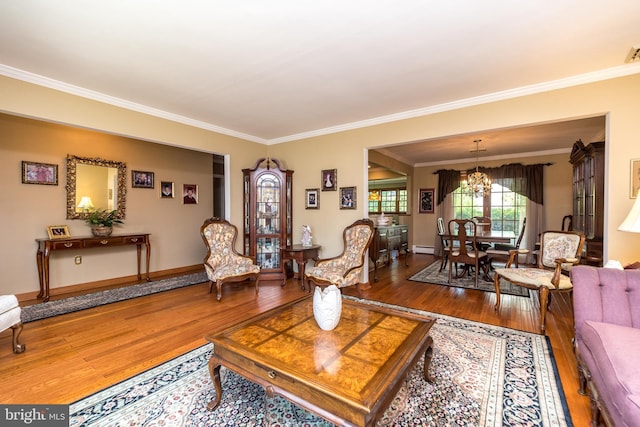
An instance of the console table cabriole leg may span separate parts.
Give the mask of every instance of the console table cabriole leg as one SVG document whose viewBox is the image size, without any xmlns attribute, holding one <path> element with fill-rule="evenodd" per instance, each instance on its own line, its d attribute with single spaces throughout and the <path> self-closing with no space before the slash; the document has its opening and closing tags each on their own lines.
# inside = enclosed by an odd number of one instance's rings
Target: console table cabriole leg
<svg viewBox="0 0 640 427">
<path fill-rule="evenodd" d="M 141 279 L 141 244 L 137 244 L 136 246 L 137 252 L 137 280 L 140 281 Z"/>
<path fill-rule="evenodd" d="M 207 405 L 207 409 L 211 411 L 215 409 L 219 404 L 221 400 L 222 394 L 222 390 L 220 373 L 220 369 L 221 365 L 215 357 L 216 356 L 212 356 L 208 364 L 209 372 L 215 388 L 216 395 L 214 399 L 210 401 Z"/>
<path fill-rule="evenodd" d="M 42 298 L 44 294 L 43 263 L 43 253 L 41 249 L 38 249 L 36 256 L 37 265 L 39 282 L 39 288 L 40 290 L 38 296 L 37 294 L 37 298 Z"/>
<path fill-rule="evenodd" d="M 149 242 L 150 237 L 148 236 L 147 235 L 146 244 L 146 281 L 151 283 L 151 279 L 149 273 L 150 264 L 150 260 L 151 252 L 150 254 L 151 249 L 150 240 Z"/>
<path fill-rule="evenodd" d="M 50 278 L 49 271 L 49 263 L 50 251 L 48 247 L 44 250 L 43 261 L 43 269 L 44 291 L 42 297 L 44 302 L 48 302 L 50 298 L 49 292 L 50 294 L 49 282 Z"/>
<path fill-rule="evenodd" d="M 428 336 L 427 341 L 427 346 L 425 351 L 424 362 L 424 372 L 423 370 L 425 380 L 426 380 L 430 383 L 434 383 L 435 379 L 430 375 L 429 370 L 431 362 L 433 355 L 433 340 L 431 336 Z"/>
</svg>

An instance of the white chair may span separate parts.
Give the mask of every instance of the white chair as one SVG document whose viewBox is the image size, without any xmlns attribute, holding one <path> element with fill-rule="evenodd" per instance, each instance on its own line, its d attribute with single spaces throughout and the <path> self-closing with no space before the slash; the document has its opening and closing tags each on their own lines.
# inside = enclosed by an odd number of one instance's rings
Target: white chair
<svg viewBox="0 0 640 427">
<path fill-rule="evenodd" d="M 13 352 L 17 354 L 25 351 L 26 347 L 25 345 L 19 343 L 19 338 L 23 328 L 23 325 L 21 321 L 21 309 L 15 296 L 16 295 L 2 295 L 0 298 L 0 332 L 11 328 L 13 336 L 12 340 L 13 346 Z"/>
</svg>

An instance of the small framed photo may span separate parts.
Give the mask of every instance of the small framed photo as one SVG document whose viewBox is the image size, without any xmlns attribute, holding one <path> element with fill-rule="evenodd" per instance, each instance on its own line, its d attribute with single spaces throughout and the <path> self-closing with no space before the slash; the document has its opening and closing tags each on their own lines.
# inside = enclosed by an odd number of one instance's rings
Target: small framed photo
<svg viewBox="0 0 640 427">
<path fill-rule="evenodd" d="M 146 171 L 138 171 L 132 170 L 132 188 L 141 188 L 154 189 L 154 173 Z"/>
<path fill-rule="evenodd" d="M 638 198 L 638 191 L 640 191 L 640 159 L 631 159 L 631 171 L 630 176 L 631 174 L 630 185 L 630 198 Z"/>
<path fill-rule="evenodd" d="M 71 238 L 70 233 L 67 225 L 57 225 L 53 226 L 48 226 L 47 229 L 49 238 L 53 240 L 54 239 L 60 239 Z"/>
<path fill-rule="evenodd" d="M 161 181 L 160 190 L 160 197 L 163 199 L 173 199 L 174 197 L 174 183 L 170 181 Z"/>
<path fill-rule="evenodd" d="M 434 200 L 435 190 L 432 188 L 428 189 L 419 189 L 419 213 L 434 213 Z"/>
<path fill-rule="evenodd" d="M 356 209 L 357 200 L 356 199 L 356 187 L 340 187 L 340 209 Z"/>
<path fill-rule="evenodd" d="M 305 208 L 308 209 L 319 209 L 319 189 L 315 188 L 316 189 L 306 189 L 306 197 Z"/>
<path fill-rule="evenodd" d="M 58 165 L 26 161 L 22 161 L 22 184 L 58 185 Z"/>
<path fill-rule="evenodd" d="M 321 185 L 322 191 L 337 191 L 337 169 L 332 169 L 328 170 L 321 170 L 321 179 L 322 183 Z"/>
<path fill-rule="evenodd" d="M 183 184 L 183 204 L 198 204 L 198 186 L 194 184 Z"/>
</svg>

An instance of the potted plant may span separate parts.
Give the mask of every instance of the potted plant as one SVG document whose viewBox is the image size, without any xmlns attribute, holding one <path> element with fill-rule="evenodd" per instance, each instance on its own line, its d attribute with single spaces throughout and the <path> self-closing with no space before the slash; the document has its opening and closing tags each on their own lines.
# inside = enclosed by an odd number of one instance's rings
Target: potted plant
<svg viewBox="0 0 640 427">
<path fill-rule="evenodd" d="M 91 228 L 93 235 L 99 237 L 106 237 L 110 236 L 113 230 L 113 224 L 121 224 L 124 222 L 117 217 L 117 210 L 109 211 L 105 209 L 98 209 L 87 213 L 86 221 Z"/>
</svg>

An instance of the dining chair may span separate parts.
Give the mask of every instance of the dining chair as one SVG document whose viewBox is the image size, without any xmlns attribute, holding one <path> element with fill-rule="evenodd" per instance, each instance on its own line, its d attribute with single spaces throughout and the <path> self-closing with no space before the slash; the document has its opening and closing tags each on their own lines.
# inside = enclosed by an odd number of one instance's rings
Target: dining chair
<svg viewBox="0 0 640 427">
<path fill-rule="evenodd" d="M 490 217 L 475 216 L 471 218 L 476 223 L 476 229 L 478 234 L 490 233 L 492 229 L 492 223 Z M 478 244 L 480 250 L 484 251 L 491 247 L 491 243 L 486 243 L 480 242 Z"/>
<path fill-rule="evenodd" d="M 458 262 L 465 265 L 464 271 L 456 277 L 461 278 L 464 274 L 470 274 L 469 268 L 473 268 L 475 277 L 475 285 L 478 286 L 478 277 L 479 269 L 483 268 L 484 274 L 484 278 L 488 280 L 488 258 L 486 252 L 477 250 L 477 246 L 476 229 L 476 224 L 473 220 L 467 219 L 453 219 L 448 222 L 449 235 L 452 237 L 449 243 L 449 263 L 448 282 L 451 283 L 453 264 L 456 263 L 456 270 Z"/>
<path fill-rule="evenodd" d="M 215 282 L 217 290 L 217 302 L 221 300 L 221 289 L 223 284 L 229 282 L 239 282 L 250 279 L 255 281 L 255 293 L 258 294 L 259 286 L 260 266 L 256 265 L 253 258 L 239 254 L 235 248 L 237 236 L 237 227 L 224 219 L 216 218 L 208 218 L 200 228 L 201 236 L 208 250 L 204 260 L 204 267 L 209 280 L 209 293 L 211 293 Z"/>
<path fill-rule="evenodd" d="M 496 298 L 495 310 L 498 311 L 500 307 L 500 280 L 504 279 L 514 285 L 534 290 L 538 292 L 540 308 L 540 332 L 545 334 L 545 320 L 552 292 L 571 292 L 573 288 L 572 280 L 568 274 L 572 266 L 579 263 L 585 239 L 584 233 L 564 231 L 546 231 L 541 234 L 540 249 L 536 267 L 518 268 L 510 268 L 519 251 L 512 250 L 508 261 L 504 268 L 495 268 L 494 279 Z"/>
<path fill-rule="evenodd" d="M 444 220 L 442 217 L 438 217 L 437 222 L 438 234 L 440 238 L 442 250 L 442 259 L 439 271 L 440 273 L 448 263 L 450 250 L 449 245 L 449 240 L 446 236 Z"/>
<path fill-rule="evenodd" d="M 514 245 L 506 244 L 495 243 L 492 248 L 487 249 L 486 252 L 489 258 L 489 265 L 491 270 L 493 270 L 493 266 L 492 263 L 494 260 L 507 262 L 509 258 L 511 250 L 520 250 L 520 246 L 524 235 L 526 224 L 526 216 L 523 220 L 520 232 L 516 241 Z M 514 264 L 517 269 L 519 262 L 519 256 L 516 256 L 514 260 Z M 528 253 L 528 250 L 525 251 L 519 251 L 519 255 L 520 254 Z"/>
</svg>

